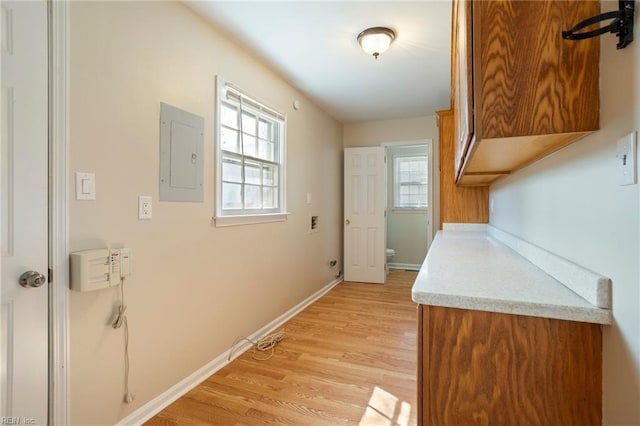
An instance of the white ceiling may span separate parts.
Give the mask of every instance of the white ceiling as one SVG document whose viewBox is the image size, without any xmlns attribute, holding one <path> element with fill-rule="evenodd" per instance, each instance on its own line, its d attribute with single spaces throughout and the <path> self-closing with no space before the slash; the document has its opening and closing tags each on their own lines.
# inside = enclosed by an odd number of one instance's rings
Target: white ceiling
<svg viewBox="0 0 640 426">
<path fill-rule="evenodd" d="M 344 123 L 414 117 L 434 114 L 436 110 L 450 108 L 450 44 L 451 0 L 381 2 L 377 1 L 219 1 L 185 0 L 188 5 L 270 65 L 336 119 Z M 389 49 L 376 60 L 362 51 L 355 38 L 362 30 L 374 26 L 386 26 L 396 31 L 396 38 Z"/>
</svg>

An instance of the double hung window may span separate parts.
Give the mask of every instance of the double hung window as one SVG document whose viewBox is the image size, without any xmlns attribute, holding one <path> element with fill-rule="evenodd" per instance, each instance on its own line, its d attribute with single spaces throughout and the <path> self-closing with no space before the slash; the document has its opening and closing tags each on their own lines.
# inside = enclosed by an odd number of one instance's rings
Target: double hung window
<svg viewBox="0 0 640 426">
<path fill-rule="evenodd" d="M 218 78 L 217 127 L 217 188 L 216 225 L 229 225 L 284 220 L 286 213 L 284 184 L 285 168 L 285 143 L 286 125 L 285 116 L 244 93 L 229 83 Z"/>
<path fill-rule="evenodd" d="M 394 156 L 394 209 L 425 209 L 428 207 L 427 198 L 428 200 L 427 155 L 418 155 L 414 156 Z"/>
</svg>

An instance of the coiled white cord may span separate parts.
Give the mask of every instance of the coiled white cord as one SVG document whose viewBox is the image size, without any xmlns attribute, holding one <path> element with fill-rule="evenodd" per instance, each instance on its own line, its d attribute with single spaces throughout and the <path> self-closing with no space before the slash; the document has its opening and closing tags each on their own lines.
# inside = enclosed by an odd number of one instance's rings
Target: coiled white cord
<svg viewBox="0 0 640 426">
<path fill-rule="evenodd" d="M 230 351 L 228 358 L 230 362 L 238 344 L 243 341 L 246 341 L 252 344 L 253 348 L 252 358 L 256 360 L 263 361 L 270 359 L 274 354 L 275 347 L 285 336 L 285 331 L 280 331 L 273 334 L 262 337 L 254 341 L 246 337 L 241 337 L 235 340 Z M 269 352 L 265 355 L 257 355 L 260 353 L 264 353 Z"/>
</svg>

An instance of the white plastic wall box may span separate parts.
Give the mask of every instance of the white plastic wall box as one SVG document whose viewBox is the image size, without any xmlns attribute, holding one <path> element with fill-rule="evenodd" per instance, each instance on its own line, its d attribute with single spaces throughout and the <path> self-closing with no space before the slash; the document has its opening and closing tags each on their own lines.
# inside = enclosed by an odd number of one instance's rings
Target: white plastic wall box
<svg viewBox="0 0 640 426">
<path fill-rule="evenodd" d="M 203 150 L 204 118 L 161 102 L 160 123 L 160 186 L 159 197 L 160 201 L 199 202 L 203 202 L 203 169 L 204 161 Z"/>
<path fill-rule="evenodd" d="M 72 290 L 83 292 L 97 290 L 107 288 L 111 285 L 109 274 L 109 249 L 95 249 L 93 250 L 87 250 L 70 253 L 70 282 Z"/>
</svg>

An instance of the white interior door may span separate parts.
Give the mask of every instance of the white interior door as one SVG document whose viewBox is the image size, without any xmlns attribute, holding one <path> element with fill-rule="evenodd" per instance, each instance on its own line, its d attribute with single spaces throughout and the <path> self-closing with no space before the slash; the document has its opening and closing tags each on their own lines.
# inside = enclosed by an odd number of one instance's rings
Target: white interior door
<svg viewBox="0 0 640 426">
<path fill-rule="evenodd" d="M 46 280 L 48 268 L 48 120 L 47 1 L 34 1 L 0 2 L 1 10 L 0 32 L 1 44 L 1 138 L 1 242 L 0 355 L 1 381 L 0 409 L 3 422 L 9 421 L 13 424 L 46 424 L 48 404 L 48 290 Z M 27 271 L 34 271 L 22 286 L 18 281 Z"/>
<path fill-rule="evenodd" d="M 366 148 L 346 148 L 344 162 L 344 258 L 344 279 L 347 281 L 377 283 L 385 283 L 386 240 L 385 217 L 386 202 L 385 173 L 385 147 L 368 147 Z"/>
</svg>

